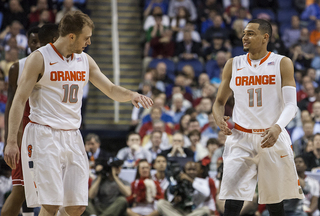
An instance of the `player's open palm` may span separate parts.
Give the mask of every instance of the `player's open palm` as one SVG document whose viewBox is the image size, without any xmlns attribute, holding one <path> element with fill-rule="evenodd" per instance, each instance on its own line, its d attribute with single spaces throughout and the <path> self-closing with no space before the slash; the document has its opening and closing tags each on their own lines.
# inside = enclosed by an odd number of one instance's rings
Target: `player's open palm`
<svg viewBox="0 0 320 216">
<path fill-rule="evenodd" d="M 148 109 L 149 108 L 153 105 L 153 103 L 152 99 L 146 96 L 140 94 L 136 92 L 133 95 L 131 100 L 133 105 L 138 108 L 139 108 L 139 104 L 137 103 L 140 103 L 143 107 Z"/>
<path fill-rule="evenodd" d="M 261 143 L 261 147 L 264 148 L 269 148 L 273 146 L 276 142 L 278 138 L 280 133 L 281 133 L 281 127 L 276 124 L 265 131 L 262 135 L 262 137 L 264 137 Z"/>
<path fill-rule="evenodd" d="M 4 159 L 9 167 L 12 169 L 16 169 L 16 164 L 20 163 L 19 162 L 20 157 L 19 154 L 19 150 L 18 145 L 14 144 L 7 144 L 5 148 L 4 155 Z"/>
</svg>

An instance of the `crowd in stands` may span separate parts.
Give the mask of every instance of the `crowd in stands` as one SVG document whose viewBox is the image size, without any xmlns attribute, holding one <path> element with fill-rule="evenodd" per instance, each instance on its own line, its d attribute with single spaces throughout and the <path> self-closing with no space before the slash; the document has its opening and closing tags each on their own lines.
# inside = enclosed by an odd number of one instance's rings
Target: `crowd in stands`
<svg viewBox="0 0 320 216">
<path fill-rule="evenodd" d="M 286 126 L 292 141 L 296 167 L 305 200 L 285 200 L 286 215 L 304 216 L 309 215 L 318 216 L 319 181 L 305 175 L 305 171 L 320 172 L 320 11 L 320 0 L 293 1 L 289 0 L 144 0 L 143 25 L 144 36 L 142 81 L 138 88 L 139 92 L 152 98 L 155 104 L 150 110 L 133 107 L 131 129 L 126 141 L 127 146 L 119 150 L 115 156 L 103 150 L 98 135 L 90 134 L 85 137 L 85 145 L 91 170 L 89 185 L 89 205 L 84 215 L 206 215 L 223 215 L 224 201 L 218 199 L 219 193 L 219 183 L 223 175 L 223 154 L 226 137 L 219 129 L 211 113 L 211 109 L 217 93 L 223 68 L 229 58 L 243 54 L 241 37 L 243 29 L 251 19 L 260 18 L 269 20 L 272 24 L 273 33 L 268 44 L 269 51 L 290 57 L 294 63 L 298 105 L 299 109 L 296 117 Z M 79 9 L 87 13 L 85 0 L 23 0 L 0 1 L 0 49 L 1 53 L 0 70 L 0 128 L 4 129 L 3 116 L 5 107 L 8 70 L 13 62 L 29 53 L 27 41 L 30 35 L 26 34 L 26 30 L 35 26 L 41 27 L 44 23 L 57 23 L 66 12 Z M 268 215 L 264 205 L 258 205 L 258 194 L 255 194 L 252 201 L 246 201 L 241 215 Z M 230 128 L 235 127 L 232 120 L 233 98 L 229 97 L 224 114 L 231 117 L 227 123 Z M 119 177 L 123 168 L 136 171 L 135 179 L 131 182 Z M 0 181 L 6 181 L 8 175 L 0 173 Z M 3 191 L 0 187 L 0 206 Z M 184 191 L 180 189 L 183 184 Z"/>
</svg>

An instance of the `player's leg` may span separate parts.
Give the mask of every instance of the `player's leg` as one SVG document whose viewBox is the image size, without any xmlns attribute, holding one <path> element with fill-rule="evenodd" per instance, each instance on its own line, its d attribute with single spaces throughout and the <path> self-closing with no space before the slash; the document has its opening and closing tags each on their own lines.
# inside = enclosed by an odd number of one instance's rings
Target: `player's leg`
<svg viewBox="0 0 320 216">
<path fill-rule="evenodd" d="M 22 216 L 34 216 L 34 208 L 28 208 L 25 200 L 22 205 Z"/>
<path fill-rule="evenodd" d="M 49 205 L 42 205 L 39 216 L 56 216 L 57 213 L 59 209 L 59 206 Z"/>
<path fill-rule="evenodd" d="M 266 207 L 268 209 L 270 216 L 285 216 L 283 204 L 283 200 L 282 202 L 273 204 L 267 204 Z"/>
<path fill-rule="evenodd" d="M 243 206 L 244 201 L 238 200 L 226 200 L 225 205 L 225 210 L 223 215 L 226 216 L 239 216 L 242 208 Z"/>
<path fill-rule="evenodd" d="M 87 206 L 66 206 L 68 207 L 60 208 L 58 214 L 57 212 L 57 216 L 78 216 L 83 215 L 81 214 L 85 211 L 86 207 Z"/>
<path fill-rule="evenodd" d="M 12 192 L 11 193 L 4 204 L 0 215 L 5 216 L 18 216 L 21 207 L 25 199 L 24 187 L 20 185 L 17 185 L 12 188 Z"/>
</svg>

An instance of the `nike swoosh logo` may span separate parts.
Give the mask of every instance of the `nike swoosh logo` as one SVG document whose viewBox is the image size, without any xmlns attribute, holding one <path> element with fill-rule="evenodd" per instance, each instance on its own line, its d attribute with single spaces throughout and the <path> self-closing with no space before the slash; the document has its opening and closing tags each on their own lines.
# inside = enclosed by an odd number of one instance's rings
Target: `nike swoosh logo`
<svg viewBox="0 0 320 216">
<path fill-rule="evenodd" d="M 246 67 L 241 68 L 237 69 L 237 71 L 244 69 Z"/>
<path fill-rule="evenodd" d="M 55 62 L 53 63 L 51 62 L 48 64 L 53 65 L 57 63 L 59 62 Z"/>
<path fill-rule="evenodd" d="M 286 155 L 282 155 L 279 157 L 283 158 L 288 156 L 288 154 Z"/>
</svg>

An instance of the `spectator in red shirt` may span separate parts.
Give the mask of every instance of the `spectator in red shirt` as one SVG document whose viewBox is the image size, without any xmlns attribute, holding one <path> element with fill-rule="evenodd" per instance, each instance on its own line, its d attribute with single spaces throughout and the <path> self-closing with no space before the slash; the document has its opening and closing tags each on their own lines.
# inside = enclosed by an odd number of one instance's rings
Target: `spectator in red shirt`
<svg viewBox="0 0 320 216">
<path fill-rule="evenodd" d="M 147 160 L 141 159 L 138 164 L 136 176 L 135 181 L 131 183 L 131 189 L 132 193 L 131 196 L 127 197 L 128 202 L 134 206 L 126 211 L 129 216 L 138 216 L 147 215 L 151 214 L 154 210 L 154 201 L 159 200 L 164 198 L 164 195 L 160 186 L 157 181 L 152 180 L 150 172 L 151 168 Z"/>
<path fill-rule="evenodd" d="M 47 0 L 38 0 L 37 3 L 37 5 L 35 11 L 31 12 L 30 17 L 29 15 L 29 20 L 30 24 L 41 21 L 40 20 L 40 15 L 43 10 L 48 10 L 49 10 L 49 12 L 50 16 L 49 22 L 51 23 L 55 23 L 55 16 L 52 10 L 50 10 L 49 9 L 48 3 Z"/>
</svg>

